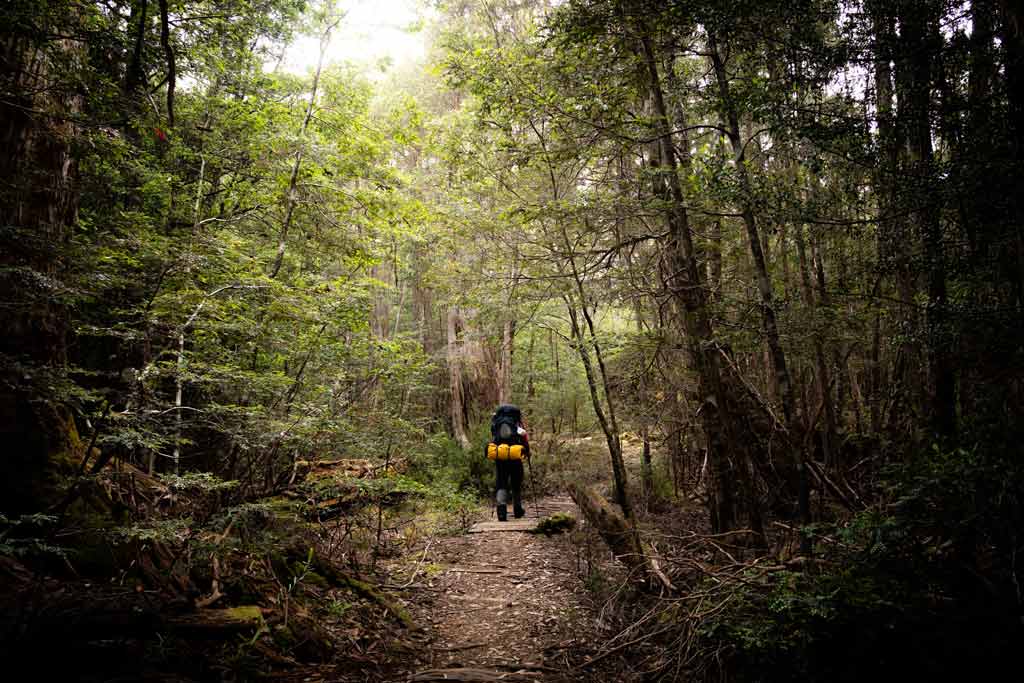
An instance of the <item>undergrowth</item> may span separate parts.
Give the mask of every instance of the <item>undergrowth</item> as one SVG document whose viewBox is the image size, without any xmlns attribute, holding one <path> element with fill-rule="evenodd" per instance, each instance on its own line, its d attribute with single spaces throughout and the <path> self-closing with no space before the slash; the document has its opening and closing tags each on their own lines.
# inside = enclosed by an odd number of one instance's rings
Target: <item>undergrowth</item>
<svg viewBox="0 0 1024 683">
<path fill-rule="evenodd" d="M 934 448 L 887 471 L 883 500 L 842 523 L 820 524 L 809 530 L 818 538 L 818 558 L 800 571 L 789 569 L 770 573 L 767 581 L 752 579 L 739 585 L 726 607 L 702 622 L 697 633 L 705 652 L 718 652 L 724 665 L 718 675 L 741 681 L 846 681 L 880 679 L 949 680 L 1011 670 L 1024 633 L 1017 564 L 1022 524 L 1022 469 L 1012 452 Z"/>
</svg>

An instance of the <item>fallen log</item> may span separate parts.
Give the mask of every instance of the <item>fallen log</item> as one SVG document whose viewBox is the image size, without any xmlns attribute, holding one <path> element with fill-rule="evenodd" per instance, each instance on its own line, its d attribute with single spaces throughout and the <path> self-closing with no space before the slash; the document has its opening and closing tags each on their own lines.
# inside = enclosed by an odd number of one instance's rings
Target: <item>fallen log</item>
<svg viewBox="0 0 1024 683">
<path fill-rule="evenodd" d="M 263 615 L 261 609 L 257 606 L 242 606 L 214 610 L 210 609 L 202 609 L 192 613 L 167 617 L 164 622 L 167 628 L 173 631 L 184 633 L 202 634 L 206 636 L 217 634 L 229 635 L 235 633 L 251 631 L 262 625 L 263 621 Z"/>
<path fill-rule="evenodd" d="M 256 605 L 213 610 L 207 609 L 165 616 L 156 605 L 135 596 L 115 604 L 107 605 L 101 600 L 84 599 L 79 596 L 70 596 L 44 605 L 29 624 L 21 626 L 20 643 L 29 648 L 38 643 L 92 641 L 130 637 L 148 639 L 160 633 L 175 633 L 186 637 L 195 636 L 205 639 L 218 638 L 229 638 L 239 633 L 254 633 L 263 623 L 262 611 Z"/>
<path fill-rule="evenodd" d="M 570 489 L 570 494 L 581 510 L 588 523 L 596 529 L 616 558 L 628 568 L 631 576 L 641 577 L 645 589 L 652 590 L 657 587 L 670 594 L 676 590 L 671 582 L 660 568 L 656 557 L 643 542 L 639 533 L 635 526 L 614 509 L 609 502 L 592 488 L 574 484 Z"/>
<path fill-rule="evenodd" d="M 418 628 L 407 611 L 395 602 L 384 595 L 368 583 L 353 578 L 342 574 L 337 574 L 335 580 L 337 584 L 348 588 L 353 592 L 380 605 L 407 629 L 413 631 Z"/>
</svg>

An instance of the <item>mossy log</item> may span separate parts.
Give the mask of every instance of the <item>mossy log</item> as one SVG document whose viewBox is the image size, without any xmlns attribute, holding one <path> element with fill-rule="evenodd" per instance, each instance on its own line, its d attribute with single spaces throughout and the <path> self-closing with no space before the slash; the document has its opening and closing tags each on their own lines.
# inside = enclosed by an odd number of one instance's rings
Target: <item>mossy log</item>
<svg viewBox="0 0 1024 683">
<path fill-rule="evenodd" d="M 406 610 L 378 591 L 370 584 L 345 575 L 336 574 L 335 581 L 340 585 L 348 588 L 358 595 L 379 604 L 389 612 L 406 628 L 410 630 L 416 630 L 416 625 Z"/>
<path fill-rule="evenodd" d="M 141 594 L 105 601 L 102 596 L 69 595 L 43 604 L 30 624 L 18 626 L 13 620 L 0 620 L 0 625 L 10 628 L 21 628 L 24 642 L 30 644 L 36 641 L 47 642 L 89 641 L 125 637 L 148 638 L 160 633 L 172 632 L 185 636 L 200 636 L 205 639 L 216 638 L 228 638 L 238 633 L 253 633 L 264 622 L 260 607 L 253 606 L 164 614 L 160 607 Z"/>
<path fill-rule="evenodd" d="M 169 617 L 165 621 L 166 626 L 172 631 L 213 635 L 219 634 L 228 635 L 239 632 L 252 631 L 263 624 L 263 615 L 261 609 L 257 606 L 241 606 L 214 610 L 205 609 L 192 613 Z"/>
<path fill-rule="evenodd" d="M 410 630 L 416 630 L 416 625 L 407 611 L 369 583 L 352 577 L 342 572 L 331 562 L 320 556 L 313 556 L 310 569 L 329 584 L 338 588 L 346 588 L 359 596 L 376 603 L 385 608 L 397 620 L 405 627 Z M 303 550 L 301 546 L 296 545 L 287 550 L 286 554 L 287 560 L 304 562 L 308 556 L 308 550 Z"/>
<path fill-rule="evenodd" d="M 660 588 L 669 593 L 674 592 L 674 588 L 668 578 L 659 567 L 656 557 L 644 544 L 637 529 L 603 497 L 590 487 L 575 485 L 570 488 L 570 494 L 581 510 L 588 523 L 596 529 L 616 558 L 628 568 L 631 576 L 639 579 L 645 588 L 650 589 Z"/>
</svg>

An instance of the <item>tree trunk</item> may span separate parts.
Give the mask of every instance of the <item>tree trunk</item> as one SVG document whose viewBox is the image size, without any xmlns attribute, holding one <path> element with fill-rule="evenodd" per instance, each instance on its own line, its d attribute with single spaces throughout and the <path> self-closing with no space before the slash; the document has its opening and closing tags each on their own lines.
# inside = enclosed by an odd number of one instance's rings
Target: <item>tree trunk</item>
<svg viewBox="0 0 1024 683">
<path fill-rule="evenodd" d="M 569 316 L 575 345 L 583 365 L 594 410 L 606 439 L 609 452 L 617 501 L 622 509 L 626 519 L 633 522 L 634 515 L 628 488 L 628 478 L 622 455 L 621 440 L 607 381 L 599 343 L 585 303 L 581 303 L 584 315 L 588 324 L 589 338 L 584 333 L 579 323 L 579 315 L 571 298 L 565 297 L 565 302 Z M 606 402 L 601 401 L 598 386 L 597 376 L 588 348 L 592 344 L 599 362 Z M 576 278 L 581 301 L 585 302 L 582 285 L 573 265 L 573 273 Z"/>
<path fill-rule="evenodd" d="M 900 5 L 900 36 L 905 51 L 900 63 L 902 89 L 900 103 L 900 118 L 905 124 L 907 151 L 907 175 L 911 182 L 909 214 L 922 243 L 927 275 L 928 306 L 926 312 L 927 339 L 929 344 L 928 367 L 932 387 L 931 428 L 939 436 L 950 436 L 956 431 L 954 371 L 950 359 L 948 333 L 945 328 L 947 301 L 945 261 L 939 216 L 938 195 L 934 190 L 935 173 L 932 144 L 931 111 L 932 57 L 936 46 L 932 44 L 931 24 L 937 19 L 933 3 L 904 0 Z"/>
<path fill-rule="evenodd" d="M 1019 314 L 1024 324 L 1024 228 L 1019 217 L 1024 213 L 1022 206 L 1024 191 L 1024 2 L 1020 0 L 1001 0 L 1002 16 L 1000 36 L 1005 50 L 1005 79 L 1009 105 L 1010 152 L 1016 171 L 1014 175 L 1014 190 L 1009 198 L 1009 209 L 1014 225 L 1017 257 L 1018 301 Z"/>
<path fill-rule="evenodd" d="M 898 57 L 895 18 L 892 4 L 883 0 L 870 0 L 867 4 L 873 30 L 874 71 L 879 145 L 881 152 L 881 161 L 875 170 L 873 182 L 878 206 L 877 248 L 880 272 L 893 276 L 899 301 L 895 322 L 903 328 L 900 344 L 894 356 L 894 366 L 890 381 L 889 399 L 884 394 L 881 379 L 883 373 L 881 354 L 876 354 L 875 377 L 878 381 L 873 399 L 875 422 L 880 428 L 885 420 L 893 430 L 900 420 L 900 401 L 910 404 L 915 403 L 920 383 L 912 357 L 916 352 L 911 342 L 905 340 L 913 337 L 917 325 L 915 308 L 916 282 L 911 266 L 909 224 L 904 210 L 897 202 L 897 188 L 903 176 L 900 167 L 904 154 L 905 127 L 897 124 L 894 106 L 896 92 L 892 63 Z M 881 318 L 876 324 L 876 331 L 881 335 Z"/>
<path fill-rule="evenodd" d="M 813 336 L 813 343 L 815 362 L 815 375 L 818 394 L 826 424 L 822 440 L 822 449 L 826 464 L 830 467 L 834 465 L 835 455 L 834 450 L 836 441 L 835 432 L 834 410 L 830 389 L 830 380 L 822 337 L 816 330 Z M 816 307 L 811 278 L 809 261 L 803 233 L 803 226 L 795 226 L 794 235 L 796 241 L 804 301 L 809 313 Z M 813 431 L 814 427 L 810 422 L 814 416 L 808 415 L 807 429 Z"/>
<path fill-rule="evenodd" d="M 1015 162 L 1024 163 L 1024 3 L 1020 0 L 1001 0 L 1002 11 L 1000 37 L 1005 49 L 1006 59 L 1005 69 L 1006 75 L 1006 91 L 1008 96 L 1011 139 L 1011 149 Z"/>
<path fill-rule="evenodd" d="M 66 82 L 56 58 L 70 58 L 80 47 L 73 39 L 59 39 L 47 46 L 39 44 L 40 36 L 21 37 L 4 32 L 0 36 L 0 145 L 0 297 L 5 305 L 5 324 L 0 344 L 0 436 L 7 463 L 0 491 L 0 510 L 13 511 L 37 510 L 54 496 L 55 473 L 68 469 L 80 446 L 74 420 L 53 389 L 65 371 L 68 312 L 58 297 L 65 268 L 64 257 L 78 211 L 77 162 L 70 147 L 77 130 L 72 122 L 82 109 L 81 98 L 74 85 Z"/>
<path fill-rule="evenodd" d="M 512 403 L 512 362 L 514 338 L 515 322 L 511 319 L 505 321 L 502 326 L 501 348 L 499 354 L 497 385 L 498 392 L 498 404 Z"/>
<path fill-rule="evenodd" d="M 740 180 L 740 188 L 743 196 L 741 212 L 755 269 L 756 281 L 761 300 L 762 321 L 784 415 L 787 425 L 791 424 L 795 413 L 795 402 L 792 390 L 792 382 L 778 332 L 773 301 L 773 290 L 762 243 L 752 204 L 753 191 L 746 165 L 744 146 L 739 124 L 738 112 L 733 101 L 724 62 L 714 34 L 709 32 L 708 36 L 710 57 L 716 78 L 728 135 L 733 151 L 735 168 Z"/>
<path fill-rule="evenodd" d="M 447 320 L 447 357 L 449 377 L 450 403 L 450 417 L 452 434 L 456 441 L 465 449 L 470 449 L 471 445 L 466 433 L 465 421 L 464 396 L 462 373 L 462 354 L 458 338 L 460 318 L 457 306 L 453 306 L 448 309 Z"/>
<path fill-rule="evenodd" d="M 629 569 L 631 578 L 642 582 L 649 588 L 659 587 L 669 593 L 675 590 L 669 579 L 661 570 L 654 555 L 645 547 L 635 526 L 626 518 L 618 514 L 606 500 L 591 488 L 575 483 L 570 486 L 570 493 L 590 525 L 596 529 L 617 559 Z"/>
<path fill-rule="evenodd" d="M 177 75 L 176 59 L 174 49 L 170 42 L 170 25 L 168 0 L 158 0 L 161 31 L 160 42 L 164 53 L 167 71 L 166 82 L 166 113 L 169 130 L 175 127 L 175 115 L 174 111 Z"/>
<path fill-rule="evenodd" d="M 670 236 L 665 251 L 669 267 L 668 288 L 685 329 L 684 335 L 689 348 L 689 360 L 698 378 L 702 422 L 707 438 L 709 453 L 709 497 L 712 527 L 715 533 L 735 529 L 736 521 L 732 491 L 730 456 L 738 457 L 737 440 L 733 433 L 734 427 L 722 386 L 719 352 L 714 340 L 708 306 L 709 295 L 700 275 L 684 197 L 678 175 L 675 153 L 673 149 L 670 120 L 665 106 L 662 88 L 651 39 L 643 25 L 638 30 L 641 55 L 647 68 L 646 76 L 655 114 L 655 132 L 659 139 L 661 163 L 665 165 L 664 178 L 667 184 L 669 202 L 664 213 Z"/>
</svg>

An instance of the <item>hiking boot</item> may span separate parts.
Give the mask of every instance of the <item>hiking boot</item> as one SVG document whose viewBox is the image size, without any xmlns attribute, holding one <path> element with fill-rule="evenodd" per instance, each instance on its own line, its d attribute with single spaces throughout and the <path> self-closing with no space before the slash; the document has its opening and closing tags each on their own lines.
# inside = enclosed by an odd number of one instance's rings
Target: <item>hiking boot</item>
<svg viewBox="0 0 1024 683">
<path fill-rule="evenodd" d="M 514 517 L 518 519 L 518 518 L 522 518 L 525 514 L 525 510 L 521 506 L 517 505 L 514 508 Z"/>
<path fill-rule="evenodd" d="M 497 515 L 498 521 L 503 522 L 507 521 L 507 506 L 503 504 L 497 506 Z"/>
</svg>

